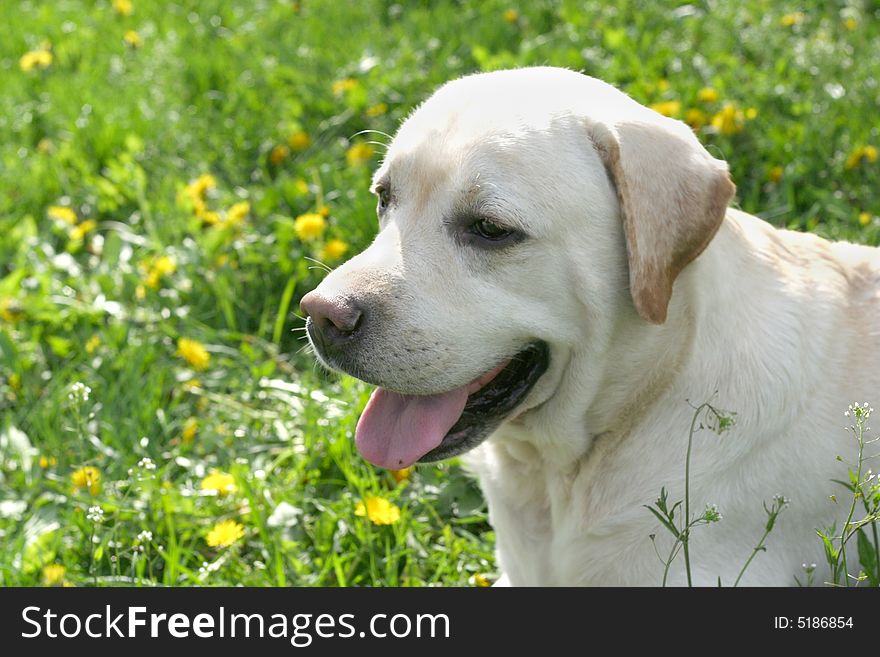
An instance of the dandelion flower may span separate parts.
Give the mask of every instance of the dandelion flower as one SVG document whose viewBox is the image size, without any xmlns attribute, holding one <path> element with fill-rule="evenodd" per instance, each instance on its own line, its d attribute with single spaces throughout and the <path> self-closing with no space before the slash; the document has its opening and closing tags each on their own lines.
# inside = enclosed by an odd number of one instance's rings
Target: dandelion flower
<svg viewBox="0 0 880 657">
<path fill-rule="evenodd" d="M 312 240 L 318 238 L 324 233 L 326 226 L 326 221 L 323 216 L 317 213 L 307 213 L 297 217 L 294 223 L 294 230 L 299 239 L 304 240 Z"/>
<path fill-rule="evenodd" d="M 47 216 L 52 219 L 59 220 L 71 225 L 75 225 L 78 219 L 75 211 L 71 208 L 63 206 L 50 206 L 47 211 Z"/>
<path fill-rule="evenodd" d="M 503 12 L 502 16 L 504 21 L 508 23 L 513 24 L 517 23 L 520 17 L 519 12 L 513 8 L 509 8 Z"/>
<path fill-rule="evenodd" d="M 123 39 L 126 45 L 134 49 L 139 48 L 143 46 L 143 38 L 134 30 L 129 30 L 124 33 Z"/>
<path fill-rule="evenodd" d="M 131 16 L 134 10 L 132 0 L 113 0 L 113 8 L 116 13 L 121 16 Z"/>
<path fill-rule="evenodd" d="M 39 459 L 39 464 L 40 468 L 45 469 L 55 466 L 58 462 L 56 457 L 52 456 L 48 457 L 42 454 Z"/>
<path fill-rule="evenodd" d="M 215 492 L 222 496 L 236 491 L 237 489 L 234 478 L 231 474 L 217 470 L 213 470 L 210 474 L 203 478 L 200 484 L 200 488 L 204 491 Z"/>
<path fill-rule="evenodd" d="M 490 587 L 491 583 L 486 576 L 477 573 L 474 577 L 474 585 L 477 587 Z"/>
<path fill-rule="evenodd" d="M 270 163 L 274 166 L 280 165 L 290 154 L 290 150 L 287 145 L 280 144 L 277 145 L 270 151 L 269 158 Z"/>
<path fill-rule="evenodd" d="M 8 297 L 4 298 L 0 298 L 0 318 L 9 323 L 14 323 L 21 319 L 23 314 L 22 309 L 18 301 L 13 298 Z"/>
<path fill-rule="evenodd" d="M 182 432 L 182 439 L 184 443 L 191 443 L 196 435 L 198 428 L 198 420 L 193 417 L 188 417 L 184 424 Z M 190 389 L 198 386 L 198 381 L 194 379 L 186 383 L 190 384 Z M 202 483 L 203 490 L 205 483 L 210 477 L 209 475 Z M 192 385 L 191 381 L 196 381 L 196 385 Z"/>
<path fill-rule="evenodd" d="M 162 277 L 168 275 L 173 274 L 176 270 L 176 261 L 171 257 L 164 254 L 153 259 L 147 267 L 147 273 L 144 282 L 146 286 L 154 289 L 158 288 Z"/>
<path fill-rule="evenodd" d="M 372 146 L 364 142 L 359 142 L 351 146 L 346 153 L 346 159 L 350 167 L 355 167 L 360 166 L 366 163 L 373 157 L 374 151 Z"/>
<path fill-rule="evenodd" d="M 336 260 L 346 253 L 349 248 L 348 244 L 341 240 L 337 239 L 330 239 L 324 246 L 319 255 L 321 260 L 328 261 Z"/>
<path fill-rule="evenodd" d="M 791 27 L 802 22 L 805 16 L 802 12 L 795 12 L 793 13 L 787 14 L 781 17 L 780 24 L 784 27 Z"/>
<path fill-rule="evenodd" d="M 652 104 L 650 108 L 658 113 L 668 117 L 675 117 L 679 115 L 681 109 L 681 105 L 680 101 L 674 100 L 670 100 Z"/>
<path fill-rule="evenodd" d="M 395 505 L 386 499 L 379 497 L 369 497 L 363 502 L 359 502 L 355 509 L 355 515 L 363 517 L 366 516 L 373 524 L 380 525 L 388 525 L 393 524 L 399 520 L 400 516 L 400 509 Z"/>
<path fill-rule="evenodd" d="M 70 229 L 68 234 L 71 241 L 82 241 L 86 235 L 97 227 L 97 222 L 92 219 L 88 219 Z"/>
<path fill-rule="evenodd" d="M 60 564 L 50 564 L 43 567 L 42 573 L 44 586 L 58 586 L 63 582 L 66 572 L 66 568 Z"/>
<path fill-rule="evenodd" d="M 875 146 L 867 145 L 855 149 L 848 157 L 845 166 L 848 169 L 853 169 L 857 167 L 864 161 L 871 163 L 876 162 L 878 158 L 878 150 Z"/>
<path fill-rule="evenodd" d="M 225 520 L 214 525 L 212 529 L 208 532 L 206 539 L 207 544 L 211 547 L 228 547 L 244 536 L 244 526 L 232 520 Z"/>
<path fill-rule="evenodd" d="M 177 343 L 178 348 L 177 355 L 180 356 L 196 370 L 202 370 L 208 367 L 210 360 L 210 355 L 201 343 L 192 339 L 181 337 Z"/>
<path fill-rule="evenodd" d="M 708 118 L 705 112 L 697 108 L 687 109 L 685 116 L 685 120 L 694 130 L 698 130 L 706 124 Z"/>
<path fill-rule="evenodd" d="M 856 30 L 858 26 L 858 22 L 856 18 L 850 17 L 843 22 L 846 28 L 851 31 Z"/>
<path fill-rule="evenodd" d="M 697 93 L 697 97 L 699 101 L 706 103 L 711 103 L 717 101 L 719 97 L 718 91 L 711 87 L 702 87 Z"/>
<path fill-rule="evenodd" d="M 308 183 L 302 178 L 297 178 L 294 182 L 294 188 L 297 193 L 301 195 L 306 195 L 309 191 Z"/>
<path fill-rule="evenodd" d="M 251 209 L 250 203 L 246 201 L 238 202 L 232 205 L 227 212 L 226 218 L 226 222 L 231 225 L 236 225 L 242 222 L 248 215 Z"/>
<path fill-rule="evenodd" d="M 726 103 L 717 114 L 712 117 L 712 126 L 716 128 L 721 135 L 732 135 L 741 132 L 743 128 L 743 113 L 732 103 Z"/>
<path fill-rule="evenodd" d="M 85 349 L 87 353 L 91 355 L 99 347 L 101 343 L 101 339 L 99 335 L 95 334 L 89 338 L 85 345 Z"/>
<path fill-rule="evenodd" d="M 22 71 L 28 72 L 37 69 L 45 69 L 51 65 L 53 61 L 53 55 L 49 50 L 43 49 L 38 49 L 24 54 L 19 61 L 19 65 Z"/>
<path fill-rule="evenodd" d="M 398 484 L 409 480 L 413 471 L 413 467 L 409 467 L 398 470 L 390 470 L 392 476 Z"/>
<path fill-rule="evenodd" d="M 870 213 L 862 211 L 859 215 L 858 219 L 861 226 L 866 226 L 870 223 L 872 218 Z"/>
<path fill-rule="evenodd" d="M 325 219 L 329 217 L 331 213 L 330 209 L 327 205 L 322 205 L 317 208 L 316 212 L 325 218 Z"/>
<path fill-rule="evenodd" d="M 81 489 L 85 489 L 93 496 L 97 495 L 100 490 L 100 485 L 101 475 L 97 468 L 90 466 L 85 466 L 76 470 L 71 476 L 72 483 L 77 492 Z"/>
<path fill-rule="evenodd" d="M 778 183 L 781 179 L 783 175 L 784 171 L 782 166 L 777 165 L 772 167 L 768 173 L 768 177 L 770 181 L 774 183 Z"/>
<path fill-rule="evenodd" d="M 358 86 L 358 82 L 351 78 L 346 78 L 333 82 L 332 87 L 332 92 L 334 96 L 339 96 L 354 89 Z"/>
<path fill-rule="evenodd" d="M 311 145 L 311 139 L 308 134 L 302 131 L 297 131 L 288 137 L 288 146 L 295 152 L 303 151 Z"/>
<path fill-rule="evenodd" d="M 381 102 L 366 108 L 366 115 L 369 117 L 376 117 L 387 113 L 388 109 L 388 104 Z"/>
</svg>

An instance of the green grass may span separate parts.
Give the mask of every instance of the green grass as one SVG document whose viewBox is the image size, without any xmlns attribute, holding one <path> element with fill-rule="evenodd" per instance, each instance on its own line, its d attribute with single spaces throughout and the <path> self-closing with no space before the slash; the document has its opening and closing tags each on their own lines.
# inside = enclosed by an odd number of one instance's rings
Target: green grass
<svg viewBox="0 0 880 657">
<path fill-rule="evenodd" d="M 573 68 L 615 83 L 645 104 L 676 101 L 667 111 L 701 110 L 709 121 L 727 102 L 737 131 L 725 135 L 709 123 L 698 130 L 711 153 L 730 161 L 740 207 L 781 225 L 871 244 L 880 244 L 879 161 L 847 162 L 865 146 L 880 146 L 876 54 L 880 48 L 880 17 L 871 2 L 733 3 L 545 2 L 515 3 L 268 1 L 233 3 L 216 0 L 133 3 L 133 15 L 120 16 L 109 1 L 32 2 L 0 4 L 0 341 L 0 585 L 39 584 L 47 564 L 62 564 L 72 584 L 418 585 L 474 583 L 474 575 L 494 576 L 493 537 L 479 492 L 456 463 L 419 467 L 403 485 L 359 459 L 352 445 L 353 427 L 370 390 L 364 384 L 320 372 L 301 348 L 297 302 L 323 275 L 314 262 L 329 239 L 342 239 L 352 254 L 369 243 L 377 225 L 367 183 L 379 153 L 360 164 L 346 154 L 365 128 L 393 133 L 402 118 L 438 84 L 469 71 L 545 63 Z M 217 179 L 205 198 L 208 211 L 221 212 L 244 200 L 251 209 L 241 224 L 218 228 L 197 215 L 185 187 L 204 173 Z M 367 497 L 387 498 L 401 510 L 397 522 L 377 526 L 354 510 Z M 325 232 L 315 240 L 300 240 L 294 219 L 323 207 L 329 212 Z M 207 369 L 195 372 L 177 352 L 181 336 L 202 342 L 211 354 Z M 60 204 L 97 223 L 81 240 L 70 239 L 71 226 L 46 214 Z M 245 535 L 227 548 L 208 546 L 207 533 L 226 518 L 242 524 Z M 213 468 L 233 475 L 236 490 L 223 496 L 204 494 L 199 483 Z M 74 491 L 71 475 L 85 465 L 101 472 L 100 492 Z M 42 46 L 51 49 L 53 61 L 45 70 L 22 71 L 19 57 Z M 159 256 L 171 257 L 175 270 L 149 276 Z M 69 399 L 75 381 L 92 388 L 87 401 Z M 123 42 L 127 30 L 136 30 L 144 42 L 138 49 Z M 285 146 L 299 132 L 309 135 L 309 145 Z M 102 507 L 103 522 L 89 521 L 89 506 Z M 718 100 L 698 100 L 703 87 L 716 89 Z M 137 466 L 146 456 L 157 469 Z M 333 82 L 354 79 L 345 91 Z"/>
</svg>

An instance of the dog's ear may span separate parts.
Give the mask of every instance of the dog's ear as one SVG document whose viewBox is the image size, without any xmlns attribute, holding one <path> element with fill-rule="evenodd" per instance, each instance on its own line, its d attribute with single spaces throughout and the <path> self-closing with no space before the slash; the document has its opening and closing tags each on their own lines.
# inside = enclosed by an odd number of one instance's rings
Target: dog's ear
<svg viewBox="0 0 880 657">
<path fill-rule="evenodd" d="M 620 203 L 628 257 L 631 294 L 639 315 L 650 322 L 661 324 L 665 321 L 674 281 L 683 268 L 701 253 L 719 228 L 735 188 L 729 177 L 726 163 L 712 157 L 685 124 L 641 107 L 637 115 L 611 123 L 597 123 L 592 126 L 591 136 L 615 185 Z"/>
</svg>

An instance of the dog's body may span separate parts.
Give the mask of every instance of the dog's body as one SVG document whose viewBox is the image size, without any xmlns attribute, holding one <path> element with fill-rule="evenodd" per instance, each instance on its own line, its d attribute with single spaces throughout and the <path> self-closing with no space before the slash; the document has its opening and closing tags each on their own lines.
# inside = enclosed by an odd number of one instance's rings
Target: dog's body
<svg viewBox="0 0 880 657">
<path fill-rule="evenodd" d="M 383 229 L 371 247 L 332 273 L 302 306 L 334 336 L 311 334 L 325 363 L 397 392 L 378 391 L 362 418 L 357 444 L 367 458 L 386 467 L 458 453 L 491 436 L 467 455 L 486 495 L 497 537 L 500 566 L 513 585 L 658 585 L 671 539 L 646 508 L 665 486 L 672 502 L 684 497 L 684 461 L 694 406 L 706 401 L 736 414 L 735 427 L 720 436 L 704 430 L 694 436 L 690 484 L 691 510 L 716 503 L 724 520 L 691 533 L 690 552 L 695 584 L 732 584 L 765 529 L 764 503 L 778 494 L 792 500 L 741 584 L 792 585 L 803 564 L 823 561 L 816 529 L 842 523 L 847 509 L 828 500 L 847 471 L 835 456 L 855 460 L 857 447 L 843 414 L 851 402 L 880 399 L 880 250 L 784 231 L 726 206 L 733 193 L 724 164 L 710 157 L 683 124 L 658 116 L 602 82 L 564 70 L 540 68 L 473 76 L 449 84 L 406 120 L 376 177 Z M 529 386 L 510 384 L 514 407 L 477 430 L 454 413 L 493 384 L 519 358 L 533 363 L 521 372 Z M 671 584 L 682 584 L 685 576 L 680 557 L 668 573 Z M 546 347 L 547 362 L 526 348 L 537 341 Z"/>
</svg>

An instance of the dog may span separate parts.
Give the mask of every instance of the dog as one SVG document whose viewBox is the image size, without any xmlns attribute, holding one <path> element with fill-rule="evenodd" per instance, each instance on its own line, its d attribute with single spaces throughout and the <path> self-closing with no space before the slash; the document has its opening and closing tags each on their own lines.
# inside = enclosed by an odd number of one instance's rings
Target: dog
<svg viewBox="0 0 880 657">
<path fill-rule="evenodd" d="M 841 527 L 849 507 L 828 498 L 846 493 L 831 479 L 843 479 L 859 449 L 844 413 L 853 401 L 880 400 L 880 249 L 825 240 L 814 235 L 782 230 L 729 206 L 735 194 L 726 163 L 709 155 L 688 126 L 644 107 L 608 83 L 565 69 L 537 67 L 470 75 L 443 85 L 403 122 L 372 182 L 378 201 L 379 234 L 368 248 L 336 269 L 301 301 L 312 346 L 322 364 L 377 386 L 358 423 L 355 439 L 360 455 L 380 467 L 396 469 L 464 454 L 487 499 L 503 583 L 514 585 L 659 585 L 673 538 L 647 508 L 665 488 L 670 502 L 685 496 L 685 458 L 695 406 L 705 401 L 735 414 L 735 425 L 721 436 L 701 431 L 693 435 L 689 482 L 690 515 L 716 504 L 722 521 L 690 532 L 690 575 L 695 585 L 732 585 L 760 539 L 768 517 L 763 506 L 780 494 L 788 501 L 765 545 L 742 576 L 741 585 L 793 586 L 806 565 L 825 561 L 816 528 Z M 689 583 L 681 556 L 668 568 L 668 585 Z M 831 576 L 818 566 L 816 584 Z"/>
</svg>

